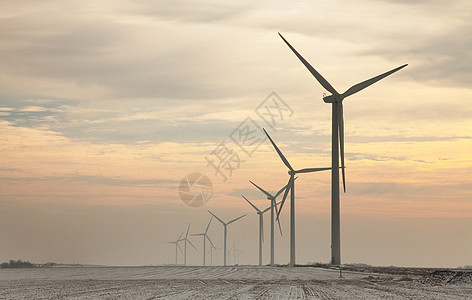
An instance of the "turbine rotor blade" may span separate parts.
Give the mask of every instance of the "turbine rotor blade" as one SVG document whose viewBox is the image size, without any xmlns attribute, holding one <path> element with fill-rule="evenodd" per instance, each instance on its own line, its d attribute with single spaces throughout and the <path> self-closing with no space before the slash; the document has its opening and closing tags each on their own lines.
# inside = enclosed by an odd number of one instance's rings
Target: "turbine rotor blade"
<svg viewBox="0 0 472 300">
<path fill-rule="evenodd" d="M 271 205 L 274 205 L 275 209 L 275 212 L 277 217 L 277 221 L 278 221 L 278 217 L 280 209 L 277 208 L 276 199 L 272 199 L 274 200 L 271 200 Z"/>
<path fill-rule="evenodd" d="M 253 204 L 248 200 L 245 196 L 241 195 L 258 213 L 261 213 L 261 211 Z"/>
<path fill-rule="evenodd" d="M 249 181 L 252 185 L 253 183 L 253 185 L 267 196 L 270 197 L 272 197 L 272 195 L 260 187 L 250 180 Z"/>
<path fill-rule="evenodd" d="M 179 249 L 181 254 L 184 254 L 179 244 L 178 243 L 176 244 L 178 248 Z"/>
<path fill-rule="evenodd" d="M 207 238 L 211 245 L 211 247 L 216 248 L 212 242 L 209 236 L 207 235 L 204 236 Z"/>
<path fill-rule="evenodd" d="M 276 198 L 287 188 L 288 184 L 286 185 L 278 191 L 274 197 L 275 198 Z"/>
<path fill-rule="evenodd" d="M 304 169 L 303 169 L 295 171 L 295 173 L 305 173 L 316 172 L 328 170 L 330 170 L 333 168 L 306 168 Z"/>
<path fill-rule="evenodd" d="M 224 225 L 226 225 L 223 221 L 210 211 L 208 209 L 207 211 L 219 221 Z"/>
<path fill-rule="evenodd" d="M 281 237 L 283 237 L 282 229 L 281 228 L 280 220 L 281 219 L 277 218 L 278 225 Z"/>
<path fill-rule="evenodd" d="M 282 236 L 283 236 L 282 230 L 281 227 L 280 220 L 281 219 L 277 218 L 278 225 L 281 237 Z M 274 199 L 274 201 L 276 209 L 278 205 L 282 203 L 281 202 L 277 203 L 275 201 Z"/>
<path fill-rule="evenodd" d="M 286 185 L 281 189 L 280 189 L 274 197 L 274 199 L 278 197 L 288 186 L 288 184 Z M 299 177 L 298 176 L 294 178 L 296 179 L 295 180 Z"/>
<path fill-rule="evenodd" d="M 351 87 L 342 94 L 343 99 L 344 98 L 356 93 L 362 90 L 380 80 L 407 66 L 409 64 L 405 64 L 401 66 L 389 71 L 369 79 L 355 85 Z"/>
<path fill-rule="evenodd" d="M 185 237 L 186 239 L 188 236 L 191 223 L 189 223 L 187 231 Z"/>
<path fill-rule="evenodd" d="M 324 88 L 330 92 L 335 95 L 339 95 L 339 94 L 324 77 L 313 68 L 291 45 L 279 32 L 279 35 L 284 41 L 288 46 L 300 60 L 311 73 Z"/>
<path fill-rule="evenodd" d="M 245 214 L 241 216 L 228 222 L 227 225 L 228 225 L 246 216 L 248 214 Z"/>
<path fill-rule="evenodd" d="M 287 187 L 288 186 L 284 186 L 283 188 L 278 191 L 274 197 L 275 198 L 277 198 Z"/>
<path fill-rule="evenodd" d="M 295 171 L 294 170 L 288 161 L 277 146 L 271 138 L 264 128 L 263 129 L 263 130 L 268 137 L 273 146 L 283 162 L 291 171 Z"/>
<path fill-rule="evenodd" d="M 271 206 L 268 207 L 261 212 L 261 214 L 263 214 L 271 209 Z"/>
<path fill-rule="evenodd" d="M 206 234 L 207 233 L 213 218 L 213 215 L 210 219 L 210 220 L 206 228 L 205 233 Z"/>
<path fill-rule="evenodd" d="M 198 250 L 196 248 L 190 240 L 186 239 L 187 242 L 196 250 Z"/>
<path fill-rule="evenodd" d="M 341 101 L 337 103 L 338 109 L 337 113 L 338 115 L 338 122 L 339 134 L 340 154 L 341 160 L 342 174 L 343 186 L 344 194 L 346 191 L 345 173 L 344 154 L 344 130 L 343 109 L 343 102 Z"/>
<path fill-rule="evenodd" d="M 288 185 L 288 188 L 285 189 L 285 191 L 282 201 L 281 205 L 277 214 L 277 219 L 278 221 L 279 217 L 280 214 L 286 199 L 289 191 L 290 191 L 291 187 L 291 181 L 292 177 L 290 177 Z"/>
</svg>

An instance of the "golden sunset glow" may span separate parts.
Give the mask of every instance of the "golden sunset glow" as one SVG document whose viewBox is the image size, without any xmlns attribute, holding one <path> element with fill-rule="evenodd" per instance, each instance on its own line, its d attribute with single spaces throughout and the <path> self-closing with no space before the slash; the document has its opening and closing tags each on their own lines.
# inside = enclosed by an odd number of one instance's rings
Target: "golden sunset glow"
<svg viewBox="0 0 472 300">
<path fill-rule="evenodd" d="M 190 221 L 196 232 L 209 221 L 208 208 L 228 219 L 248 213 L 230 233 L 244 251 L 240 261 L 256 264 L 256 213 L 240 196 L 245 195 L 262 208 L 270 204 L 248 181 L 252 180 L 274 192 L 288 182 L 287 170 L 266 139 L 250 155 L 236 144 L 244 121 L 266 128 L 295 168 L 331 167 L 331 107 L 321 100 L 325 91 L 278 36 L 278 31 L 341 92 L 354 84 L 408 62 L 409 66 L 344 101 L 347 194 L 341 193 L 341 253 L 344 261 L 386 265 L 436 266 L 453 267 L 472 264 L 472 95 L 471 50 L 472 6 L 470 1 L 360 1 L 317 1 L 313 3 L 268 3 L 200 1 L 176 4 L 170 1 L 108 1 L 102 2 L 46 1 L 40 5 L 33 1 L 3 1 L 0 7 L 0 248 L 0 261 L 20 258 L 38 262 L 56 261 L 102 264 L 165 264 L 173 261 L 173 247 L 165 242 L 175 239 Z M 300 175 L 296 182 L 297 240 L 297 261 L 302 262 L 328 262 L 330 258 L 330 171 Z M 213 196 L 204 207 L 192 208 L 179 200 L 178 184 L 189 173 L 205 173 L 213 183 Z M 225 180 L 207 161 L 222 143 L 240 158 Z M 280 111 L 271 126 L 263 104 L 274 91 L 291 110 Z M 277 262 L 288 263 L 288 203 L 281 216 L 285 236 L 278 238 Z M 220 245 L 221 228 L 215 224 L 210 231 Z M 432 251 L 418 251 L 418 243 Z"/>
</svg>

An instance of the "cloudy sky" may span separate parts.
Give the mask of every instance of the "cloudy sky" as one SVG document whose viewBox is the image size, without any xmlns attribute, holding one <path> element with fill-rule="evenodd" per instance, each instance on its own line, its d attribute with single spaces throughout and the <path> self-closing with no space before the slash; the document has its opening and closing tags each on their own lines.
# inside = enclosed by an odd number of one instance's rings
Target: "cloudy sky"
<svg viewBox="0 0 472 300">
<path fill-rule="evenodd" d="M 278 36 L 279 31 L 340 92 L 356 83 L 408 62 L 409 66 L 345 101 L 347 192 L 341 196 L 342 262 L 381 265 L 457 267 L 472 263 L 472 71 L 472 4 L 468 0 L 390 1 L 261 1 L 123 1 L 1 1 L 0 9 L 0 210 L 0 260 L 19 259 L 42 262 L 132 265 L 173 263 L 175 247 L 165 242 L 176 239 L 191 221 L 191 233 L 203 231 L 209 219 L 208 208 L 226 220 L 249 214 L 229 228 L 229 243 L 241 248 L 240 263 L 257 263 L 257 214 L 239 195 L 244 194 L 261 208 L 269 206 L 267 200 L 249 185 L 248 178 L 274 192 L 286 184 L 287 170 L 265 139 L 245 149 L 244 129 L 266 127 L 295 168 L 330 166 L 330 106 L 321 101 L 324 91 Z M 303 174 L 297 181 L 297 263 L 330 261 L 330 173 Z M 203 207 L 189 207 L 179 199 L 178 184 L 189 173 L 204 173 L 213 183 L 212 199 Z M 288 205 L 281 220 L 285 235 L 276 239 L 276 263 L 288 263 Z M 231 150 L 232 159 L 218 173 L 209 163 Z M 210 228 L 211 239 L 222 248 L 222 227 L 215 221 Z M 190 264 L 201 264 L 201 239 L 192 239 L 198 250 L 189 252 Z M 267 114 L 277 103 L 284 105 L 273 116 Z M 222 264 L 221 249 L 213 261 Z M 253 139 L 263 138 L 258 129 Z M 266 242 L 265 263 L 269 260 Z"/>
</svg>

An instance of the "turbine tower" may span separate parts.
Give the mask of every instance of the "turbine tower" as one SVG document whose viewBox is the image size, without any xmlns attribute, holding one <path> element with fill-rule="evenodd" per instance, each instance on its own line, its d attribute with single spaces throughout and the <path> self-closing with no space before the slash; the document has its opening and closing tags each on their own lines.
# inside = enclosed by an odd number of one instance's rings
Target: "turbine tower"
<svg viewBox="0 0 472 300">
<path fill-rule="evenodd" d="M 181 236 L 182 238 L 183 233 L 184 232 L 182 232 L 179 237 L 179 238 L 174 241 L 170 241 L 167 243 L 175 244 L 175 265 L 177 265 L 177 254 L 178 256 L 177 250 L 181 250 L 180 251 L 183 255 L 183 252 L 179 244 L 180 241 L 182 241 Z"/>
<path fill-rule="evenodd" d="M 289 265 L 294 267 L 295 263 L 295 190 L 294 192 L 295 187 L 294 183 L 295 179 L 295 174 L 302 173 L 306 173 L 322 171 L 332 169 L 330 168 L 307 168 L 298 170 L 294 170 L 288 161 L 274 142 L 263 127 L 263 130 L 269 139 L 278 154 L 283 162 L 287 167 L 289 169 L 288 173 L 290 177 L 288 184 L 288 188 L 286 188 L 280 208 L 278 213 L 277 220 L 279 216 L 287 196 L 289 191 L 291 191 L 290 212 L 290 260 Z"/>
<path fill-rule="evenodd" d="M 262 211 L 258 208 L 245 197 L 246 196 L 241 195 L 256 211 L 259 216 L 259 266 L 262 266 L 262 244 L 264 239 L 263 234 L 263 214 L 272 208 L 272 203 L 269 207 Z"/>
<path fill-rule="evenodd" d="M 212 221 L 213 217 L 212 215 L 205 231 L 203 233 L 191 234 L 191 236 L 203 236 L 203 266 L 207 265 L 206 264 L 206 241 L 208 238 L 208 240 L 212 246 L 213 244 L 210 238 L 207 233 L 208 233 L 209 227 Z"/>
<path fill-rule="evenodd" d="M 230 252 L 231 253 L 233 254 L 233 265 L 239 264 L 239 254 L 243 252 L 244 251 L 239 250 L 235 245 L 234 240 L 233 242 L 233 246 L 228 250 L 229 254 L 227 255 L 231 256 Z"/>
<path fill-rule="evenodd" d="M 274 267 L 274 246 L 275 242 L 274 235 L 274 227 L 275 229 L 274 223 L 275 217 L 274 213 L 274 209 L 275 207 L 275 212 L 278 216 L 278 211 L 277 206 L 276 199 L 288 186 L 288 184 L 286 185 L 281 189 L 274 195 L 271 194 L 260 187 L 253 182 L 249 180 L 251 184 L 252 184 L 263 193 L 267 196 L 267 199 L 271 201 L 271 245 L 270 254 L 271 252 L 270 261 L 270 265 Z M 282 232 L 280 224 L 280 221 L 277 217 L 278 226 L 279 226 L 280 233 L 282 236 Z"/>
<path fill-rule="evenodd" d="M 221 222 L 224 227 L 224 266 L 226 266 L 227 247 L 227 226 L 232 223 L 246 216 L 246 214 L 243 215 L 230 221 L 226 223 L 224 222 L 214 214 L 211 211 L 207 210 L 210 214 L 216 218 L 219 222 Z"/>
<path fill-rule="evenodd" d="M 279 33 L 280 36 L 283 40 L 305 66 L 321 85 L 332 94 L 322 98 L 324 102 L 332 104 L 332 157 L 331 202 L 332 214 L 331 212 L 332 229 L 331 233 L 332 245 L 331 244 L 332 253 L 331 264 L 336 265 L 341 264 L 340 243 L 340 230 L 339 175 L 339 157 L 341 160 L 341 165 L 343 181 L 343 189 L 346 193 L 345 181 L 344 148 L 344 132 L 343 109 L 343 99 L 364 89 L 378 81 L 390 75 L 407 66 L 406 64 L 374 77 L 354 85 L 347 90 L 343 94 L 339 94 L 325 78 L 319 73 L 293 48 L 283 36 Z"/>
<path fill-rule="evenodd" d="M 186 233 L 185 238 L 184 238 L 180 240 L 184 241 L 184 264 L 186 267 L 187 255 L 186 257 L 187 251 L 187 242 L 196 250 L 197 250 L 195 246 L 192 244 L 188 238 L 189 232 L 190 227 L 191 223 L 189 223 L 188 228 Z"/>
<path fill-rule="evenodd" d="M 211 243 L 210 246 L 210 251 L 209 249 L 208 253 L 210 256 L 210 265 L 213 265 L 212 259 L 213 257 L 213 249 L 215 250 L 219 249 L 212 244 L 214 243 Z"/>
</svg>

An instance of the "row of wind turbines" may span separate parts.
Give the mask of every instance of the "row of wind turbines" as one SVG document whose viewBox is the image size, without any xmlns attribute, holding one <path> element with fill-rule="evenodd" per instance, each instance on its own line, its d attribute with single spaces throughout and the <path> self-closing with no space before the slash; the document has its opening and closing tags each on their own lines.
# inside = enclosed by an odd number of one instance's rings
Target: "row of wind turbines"
<svg viewBox="0 0 472 300">
<path fill-rule="evenodd" d="M 332 104 L 332 136 L 331 167 L 294 169 L 282 152 L 267 132 L 263 130 L 283 163 L 288 169 L 289 180 L 287 184 L 274 195 L 271 194 L 254 183 L 250 181 L 254 186 L 267 196 L 271 202 L 268 208 L 261 210 L 248 200 L 246 197 L 242 196 L 256 211 L 259 216 L 259 265 L 262 264 L 263 218 L 263 214 L 270 210 L 271 212 L 271 252 L 270 264 L 274 265 L 274 219 L 278 222 L 280 233 L 282 234 L 279 217 L 289 192 L 290 194 L 290 256 L 289 265 L 294 267 L 296 260 L 295 253 L 295 186 L 296 174 L 317 172 L 331 170 L 331 264 L 336 265 L 341 264 L 340 221 L 340 192 L 339 171 L 341 168 L 343 183 L 343 191 L 346 192 L 345 168 L 344 145 L 344 118 L 343 103 L 344 99 L 366 88 L 380 80 L 394 73 L 407 66 L 407 64 L 403 65 L 384 73 L 361 82 L 354 85 L 341 94 L 314 68 L 310 65 L 288 41 L 279 33 L 280 37 L 321 85 L 325 89 L 332 94 L 323 97 L 323 102 Z M 207 211 L 214 217 L 222 223 L 224 227 L 224 265 L 226 265 L 226 250 L 227 226 L 245 216 L 243 215 L 226 223 L 211 212 Z M 183 240 L 180 236 L 176 242 L 176 254 L 178 241 L 185 241 L 185 250 L 188 239 L 188 229 L 187 234 Z M 284 193 L 281 201 L 277 203 L 275 198 Z M 210 221 L 204 234 L 199 234 L 204 236 L 204 242 L 211 220 Z M 204 243 L 204 265 L 205 263 L 205 241 Z M 214 246 L 208 238 L 212 246 Z"/>
<path fill-rule="evenodd" d="M 242 218 L 247 215 L 243 215 L 227 222 L 222 221 L 220 218 L 210 211 L 207 211 L 212 215 L 208 223 L 204 232 L 200 233 L 190 234 L 190 236 L 202 236 L 203 240 L 203 261 L 203 266 L 206 266 L 206 259 L 207 255 L 210 255 L 210 265 L 214 264 L 213 263 L 213 251 L 218 249 L 214 244 L 211 239 L 208 233 L 211 223 L 214 217 L 221 222 L 224 228 L 224 266 L 228 265 L 227 264 L 227 227 L 232 223 Z M 183 237 L 184 231 L 180 234 L 179 238 L 173 241 L 169 241 L 168 243 L 175 244 L 175 265 L 179 264 L 178 263 L 178 251 L 179 249 L 184 258 L 183 265 L 187 265 L 187 243 L 191 245 L 196 251 L 197 249 L 189 239 L 189 232 L 191 224 L 189 222 L 185 236 Z M 233 243 L 233 247 L 229 250 L 233 251 L 234 261 L 236 261 L 236 256 L 239 256 L 240 251 Z M 206 244 L 207 240 L 210 244 L 210 248 L 208 252 L 206 250 Z M 184 249 L 183 251 L 179 244 L 180 242 L 184 242 Z"/>
</svg>

